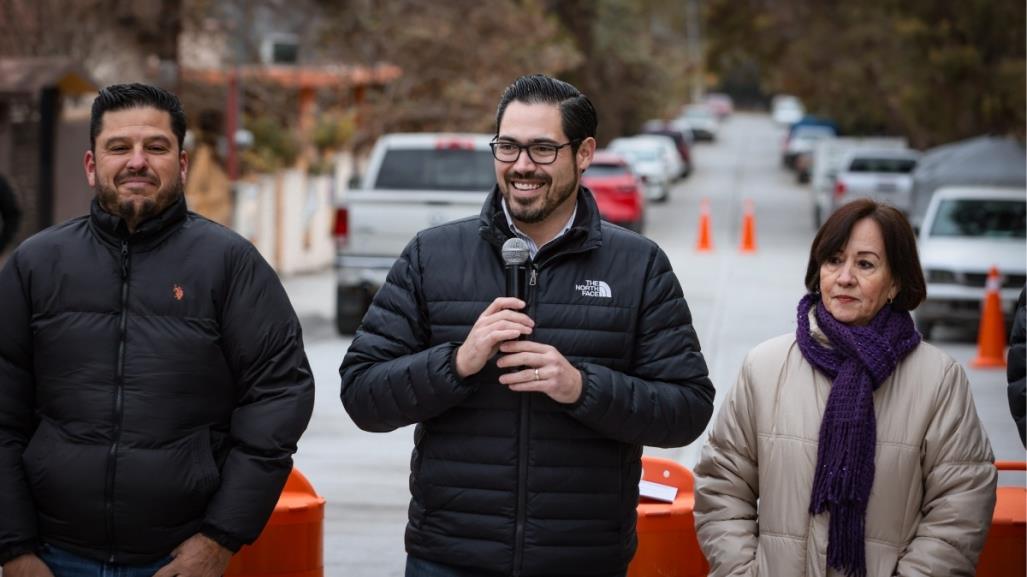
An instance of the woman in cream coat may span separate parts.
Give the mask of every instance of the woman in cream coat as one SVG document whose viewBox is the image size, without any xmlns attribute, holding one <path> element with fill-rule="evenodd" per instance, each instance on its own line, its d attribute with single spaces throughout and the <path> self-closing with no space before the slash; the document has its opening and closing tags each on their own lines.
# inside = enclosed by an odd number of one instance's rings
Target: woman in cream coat
<svg viewBox="0 0 1027 577">
<path fill-rule="evenodd" d="M 697 482 L 695 514 L 699 542 L 715 576 L 737 575 L 771 577 L 825 576 L 972 575 L 992 518 L 997 477 L 990 445 L 976 412 L 963 369 L 943 352 L 921 340 L 908 313 L 924 299 L 925 289 L 913 233 L 906 219 L 893 208 L 866 199 L 847 204 L 828 219 L 813 241 L 806 278 L 808 293 L 799 304 L 797 332 L 759 344 L 747 357 L 737 382 L 721 408 L 695 473 Z"/>
</svg>

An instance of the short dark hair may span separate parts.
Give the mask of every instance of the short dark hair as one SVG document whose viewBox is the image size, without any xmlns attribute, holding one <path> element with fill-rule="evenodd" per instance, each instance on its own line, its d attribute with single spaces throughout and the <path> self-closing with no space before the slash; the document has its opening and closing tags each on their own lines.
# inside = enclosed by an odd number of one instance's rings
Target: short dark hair
<svg viewBox="0 0 1027 577">
<path fill-rule="evenodd" d="M 172 131 L 177 138 L 180 152 L 183 148 L 186 129 L 186 117 L 180 101 L 174 94 L 158 87 L 137 83 L 112 85 L 101 88 L 92 105 L 90 127 L 90 148 L 95 151 L 96 139 L 102 129 L 103 115 L 107 112 L 139 107 L 152 107 L 166 112 L 170 115 Z"/>
<path fill-rule="evenodd" d="M 819 291 L 819 274 L 822 263 L 843 249 L 847 242 L 856 223 L 866 218 L 872 219 L 880 227 L 890 271 L 899 289 L 892 303 L 895 308 L 908 311 L 915 309 L 926 297 L 926 286 L 918 255 L 915 235 L 906 217 L 897 209 L 889 205 L 865 198 L 847 203 L 830 216 L 817 233 L 811 247 L 805 281 L 806 289 L 813 294 Z"/>
<path fill-rule="evenodd" d="M 572 147 L 575 152 L 583 139 L 590 137 L 595 138 L 598 124 L 597 114 L 591 101 L 574 86 L 566 82 L 541 74 L 533 74 L 520 77 L 507 87 L 502 96 L 497 109 L 496 118 L 496 132 L 497 136 L 506 109 L 510 102 L 516 101 L 528 104 L 550 104 L 559 106 L 562 119 L 562 129 L 570 141 L 574 143 Z"/>
</svg>

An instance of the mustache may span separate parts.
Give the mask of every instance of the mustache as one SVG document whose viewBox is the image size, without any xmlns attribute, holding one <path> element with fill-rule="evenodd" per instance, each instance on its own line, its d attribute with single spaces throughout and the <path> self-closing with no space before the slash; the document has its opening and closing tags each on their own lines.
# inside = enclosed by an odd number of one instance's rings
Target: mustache
<svg viewBox="0 0 1027 577">
<path fill-rule="evenodd" d="M 119 185 L 130 179 L 145 179 L 147 182 L 155 185 L 158 184 L 158 180 L 155 175 L 146 170 L 141 172 L 130 172 L 124 173 L 116 177 L 114 183 Z"/>
<path fill-rule="evenodd" d="M 530 172 L 522 172 L 512 171 L 508 173 L 507 180 L 516 179 L 524 179 L 541 180 L 547 183 L 552 179 L 545 173 L 532 171 Z"/>
</svg>

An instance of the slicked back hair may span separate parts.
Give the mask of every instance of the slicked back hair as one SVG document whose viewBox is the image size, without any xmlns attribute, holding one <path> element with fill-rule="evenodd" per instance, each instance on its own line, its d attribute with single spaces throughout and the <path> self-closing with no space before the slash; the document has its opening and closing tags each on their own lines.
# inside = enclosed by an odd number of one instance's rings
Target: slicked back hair
<svg viewBox="0 0 1027 577">
<path fill-rule="evenodd" d="M 92 104 L 90 127 L 90 147 L 95 153 L 95 141 L 102 129 L 103 116 L 107 112 L 142 107 L 151 107 L 167 112 L 170 116 L 172 130 L 178 141 L 179 151 L 183 150 L 186 127 L 186 117 L 179 99 L 173 94 L 161 88 L 139 83 L 111 85 L 101 89 Z"/>
<path fill-rule="evenodd" d="M 812 242 L 805 280 L 806 289 L 812 293 L 819 292 L 820 267 L 827 259 L 841 251 L 846 245 L 856 224 L 867 217 L 876 222 L 881 231 L 889 270 L 899 289 L 892 303 L 893 308 L 909 311 L 914 309 L 926 298 L 926 286 L 918 255 L 915 235 L 906 217 L 895 207 L 866 198 L 845 204 L 830 216 L 820 229 Z"/>
<path fill-rule="evenodd" d="M 572 149 L 576 152 L 582 140 L 589 137 L 595 138 L 598 124 L 597 114 L 591 101 L 574 86 L 566 82 L 541 74 L 534 74 L 520 77 L 507 87 L 502 96 L 497 109 L 496 120 L 496 132 L 497 136 L 507 106 L 514 101 L 526 104 L 543 104 L 558 105 L 561 111 L 562 127 L 565 134 L 573 144 Z"/>
</svg>

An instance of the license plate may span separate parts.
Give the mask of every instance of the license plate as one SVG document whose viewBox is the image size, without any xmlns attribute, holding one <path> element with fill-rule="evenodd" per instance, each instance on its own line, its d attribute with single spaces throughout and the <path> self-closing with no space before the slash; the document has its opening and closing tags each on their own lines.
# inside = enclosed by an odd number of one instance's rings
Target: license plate
<svg viewBox="0 0 1027 577">
<path fill-rule="evenodd" d="M 877 188 L 877 192 L 889 193 L 893 193 L 897 191 L 897 185 L 893 183 L 889 183 L 878 183 Z"/>
</svg>

